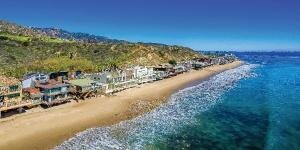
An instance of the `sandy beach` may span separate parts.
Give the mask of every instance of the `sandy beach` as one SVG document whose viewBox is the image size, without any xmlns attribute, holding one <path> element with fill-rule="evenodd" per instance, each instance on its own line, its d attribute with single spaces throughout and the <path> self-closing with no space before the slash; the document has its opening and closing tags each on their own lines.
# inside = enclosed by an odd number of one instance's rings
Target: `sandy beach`
<svg viewBox="0 0 300 150">
<path fill-rule="evenodd" d="M 197 71 L 193 71 L 179 75 L 175 77 L 152 83 L 149 83 L 117 93 L 113 96 L 109 97 L 101 97 L 79 102 L 80 103 L 73 102 L 48 109 L 43 109 L 35 108 L 26 113 L 16 115 L 6 118 L 0 120 L 0 149 L 32 149 L 51 149 L 79 132 L 89 128 L 105 126 L 117 123 L 137 116 L 153 109 L 166 101 L 171 94 L 195 81 L 204 80 L 211 76 L 223 71 L 240 66 L 243 62 L 237 61 L 229 64 L 213 66 Z"/>
</svg>

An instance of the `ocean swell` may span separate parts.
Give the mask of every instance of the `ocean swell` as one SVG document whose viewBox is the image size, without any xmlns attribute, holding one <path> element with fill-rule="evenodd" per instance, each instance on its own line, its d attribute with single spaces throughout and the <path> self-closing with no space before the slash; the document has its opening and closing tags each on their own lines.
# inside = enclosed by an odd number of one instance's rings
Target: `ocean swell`
<svg viewBox="0 0 300 150">
<path fill-rule="evenodd" d="M 62 144 L 56 147 L 57 150 L 72 149 L 142 149 L 151 144 L 157 141 L 161 141 L 166 136 L 178 132 L 180 128 L 192 122 L 194 116 L 203 112 L 214 106 L 215 104 L 220 102 L 220 98 L 224 92 L 233 88 L 240 79 L 256 76 L 251 70 L 258 65 L 250 64 L 246 64 L 236 68 L 223 72 L 197 85 L 183 89 L 172 95 L 167 103 L 149 112 L 131 120 L 124 121 L 118 124 L 106 127 L 96 128 L 89 129 L 76 135 L 76 136 L 66 141 Z"/>
</svg>

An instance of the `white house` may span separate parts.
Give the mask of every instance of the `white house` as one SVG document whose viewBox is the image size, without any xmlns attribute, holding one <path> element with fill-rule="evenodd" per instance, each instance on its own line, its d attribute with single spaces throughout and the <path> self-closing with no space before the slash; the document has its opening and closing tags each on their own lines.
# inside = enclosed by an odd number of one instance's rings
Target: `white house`
<svg viewBox="0 0 300 150">
<path fill-rule="evenodd" d="M 138 83 L 143 83 L 150 82 L 155 80 L 155 76 L 153 68 L 151 67 L 140 66 L 136 66 L 135 68 L 134 66 L 134 78 L 135 78 L 140 82 Z"/>
<path fill-rule="evenodd" d="M 30 73 L 32 74 L 27 74 L 24 78 L 22 82 L 23 89 L 24 88 L 28 88 L 33 87 L 35 86 L 35 82 L 37 81 L 41 82 L 45 82 L 49 79 L 48 75 L 43 74 L 39 73 Z"/>
</svg>

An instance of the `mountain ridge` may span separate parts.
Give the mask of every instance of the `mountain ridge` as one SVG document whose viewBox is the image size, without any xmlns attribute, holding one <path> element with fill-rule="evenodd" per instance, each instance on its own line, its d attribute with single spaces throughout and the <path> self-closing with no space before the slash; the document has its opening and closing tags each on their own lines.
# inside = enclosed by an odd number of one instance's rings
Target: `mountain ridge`
<svg viewBox="0 0 300 150">
<path fill-rule="evenodd" d="M 87 72 L 91 72 L 100 71 L 106 68 L 110 68 L 114 67 L 121 68 L 129 67 L 135 65 L 156 65 L 169 62 L 171 60 L 180 61 L 199 57 L 203 57 L 203 55 L 187 47 L 154 43 L 131 42 L 120 40 L 116 40 L 105 37 L 82 33 L 73 33 L 60 29 L 28 27 L 0 20 L 0 71 L 4 74 L 9 76 L 20 77 L 29 72 L 50 72 L 64 70 L 81 70 Z"/>
<path fill-rule="evenodd" d="M 40 28 L 32 27 L 33 30 L 40 32 L 47 35 L 51 37 L 60 38 L 70 40 L 75 40 L 80 42 L 95 43 L 107 42 L 116 43 L 126 42 L 128 41 L 122 40 L 112 39 L 104 36 L 100 36 L 86 33 L 80 32 L 69 32 L 69 31 L 57 28 Z"/>
</svg>

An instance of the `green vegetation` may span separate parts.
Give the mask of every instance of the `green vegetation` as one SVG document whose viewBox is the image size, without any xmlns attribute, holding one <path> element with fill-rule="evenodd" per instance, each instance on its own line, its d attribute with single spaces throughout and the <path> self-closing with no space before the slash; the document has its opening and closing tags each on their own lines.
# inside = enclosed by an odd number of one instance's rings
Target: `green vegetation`
<svg viewBox="0 0 300 150">
<path fill-rule="evenodd" d="M 58 58 L 50 58 L 40 62 L 36 62 L 34 63 L 30 66 L 23 66 L 29 70 L 33 70 L 45 72 L 50 73 L 48 72 L 53 72 L 59 70 L 64 70 L 75 71 L 84 69 L 85 72 L 89 72 L 96 71 L 94 66 L 92 62 L 88 60 L 83 58 L 79 58 L 71 59 L 67 57 L 60 57 Z"/>
<path fill-rule="evenodd" d="M 4 74 L 6 75 L 20 78 L 25 74 L 29 72 L 43 72 L 47 73 L 57 71 L 70 71 L 81 70 L 85 72 L 91 72 L 100 71 L 104 69 L 116 67 L 121 68 L 136 65 L 156 65 L 169 62 L 175 62 L 203 56 L 189 48 L 178 46 L 172 46 L 160 44 L 137 43 L 123 42 L 105 42 L 91 43 L 79 41 L 69 40 L 48 36 L 28 28 L 0 21 L 0 74 Z"/>
<path fill-rule="evenodd" d="M 174 66 L 178 64 L 177 63 L 176 60 L 170 60 L 168 63 Z"/>
<path fill-rule="evenodd" d="M 57 38 L 47 37 L 32 37 L 21 35 L 16 35 L 5 33 L 0 33 L 0 40 L 10 40 L 18 42 L 29 42 L 33 40 L 44 42 L 53 43 L 71 43 L 76 41 L 74 41 L 66 40 Z"/>
<path fill-rule="evenodd" d="M 41 41 L 51 43 L 71 43 L 76 41 L 65 40 L 63 39 L 56 38 L 42 37 L 44 38 L 40 38 Z"/>
<path fill-rule="evenodd" d="M 31 40 L 31 38 L 29 37 L 18 35 L 13 35 L 2 33 L 0 33 L 0 39 L 3 40 L 10 40 L 22 42 L 27 42 Z"/>
</svg>

